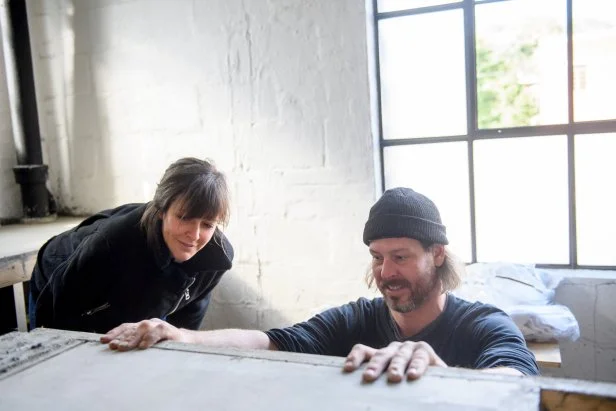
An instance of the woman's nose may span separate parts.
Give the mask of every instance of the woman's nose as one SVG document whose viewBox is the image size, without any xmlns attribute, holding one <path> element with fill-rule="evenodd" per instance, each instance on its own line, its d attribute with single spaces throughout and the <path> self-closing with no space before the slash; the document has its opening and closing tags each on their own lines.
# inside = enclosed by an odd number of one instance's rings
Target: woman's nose
<svg viewBox="0 0 616 411">
<path fill-rule="evenodd" d="M 189 236 L 192 240 L 196 240 L 199 238 L 200 232 L 200 222 L 198 221 L 193 221 L 187 226 Z"/>
</svg>

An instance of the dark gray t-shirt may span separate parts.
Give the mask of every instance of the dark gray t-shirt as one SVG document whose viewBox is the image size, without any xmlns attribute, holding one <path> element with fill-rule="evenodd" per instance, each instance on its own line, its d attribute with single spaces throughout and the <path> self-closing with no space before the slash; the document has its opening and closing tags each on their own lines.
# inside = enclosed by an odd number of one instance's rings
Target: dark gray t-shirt
<svg viewBox="0 0 616 411">
<path fill-rule="evenodd" d="M 326 311 L 304 322 L 282 329 L 274 329 L 267 331 L 268 338 L 282 351 L 338 356 L 346 356 L 355 344 L 362 344 L 376 348 L 382 348 L 394 341 L 426 341 L 448 366 L 478 369 L 501 367 L 510 367 L 518 370 L 526 375 L 539 375 L 538 368 L 533 354 L 527 349 L 523 336 L 515 324 L 507 314 L 493 306 L 480 303 L 471 303 L 448 293 L 444 310 L 438 318 L 417 334 L 409 338 L 402 338 L 399 330 L 382 298 L 368 299 L 364 298 Z"/>
</svg>

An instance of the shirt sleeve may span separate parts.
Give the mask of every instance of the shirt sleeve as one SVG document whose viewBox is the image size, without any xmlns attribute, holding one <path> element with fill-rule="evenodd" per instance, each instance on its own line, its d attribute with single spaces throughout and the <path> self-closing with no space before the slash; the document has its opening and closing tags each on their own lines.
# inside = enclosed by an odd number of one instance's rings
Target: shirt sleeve
<svg viewBox="0 0 616 411">
<path fill-rule="evenodd" d="M 501 311 L 496 311 L 477 319 L 474 331 L 475 337 L 479 343 L 479 353 L 474 365 L 474 369 L 481 369 L 501 367 L 507 367 L 516 369 L 525 375 L 539 375 L 538 367 L 533 354 L 528 349 L 524 339 L 520 331 L 515 324 L 507 314 Z"/>
<path fill-rule="evenodd" d="M 346 356 L 352 347 L 360 320 L 361 308 L 357 303 L 350 303 L 345 305 L 327 310 L 315 316 L 304 322 L 296 324 L 290 327 L 279 329 L 272 329 L 266 332 L 271 341 L 282 351 L 337 356 Z"/>
</svg>

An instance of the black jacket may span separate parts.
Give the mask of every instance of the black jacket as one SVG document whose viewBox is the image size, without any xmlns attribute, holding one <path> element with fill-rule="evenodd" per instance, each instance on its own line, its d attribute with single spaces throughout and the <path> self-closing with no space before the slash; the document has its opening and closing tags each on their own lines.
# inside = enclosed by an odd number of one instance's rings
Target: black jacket
<svg viewBox="0 0 616 411">
<path fill-rule="evenodd" d="M 210 294 L 225 272 L 231 268 L 233 249 L 226 237 L 218 229 L 207 245 L 188 261 L 181 263 L 174 262 L 159 230 L 160 247 L 153 249 L 147 244 L 145 233 L 138 224 L 145 209 L 145 204 L 129 204 L 110 210 L 106 210 L 86 219 L 77 227 L 52 238 L 39 250 L 31 281 L 31 301 L 36 307 L 30 309 L 32 326 L 104 333 L 124 322 L 133 322 L 153 318 L 162 318 L 179 327 L 197 329 L 202 321 L 210 299 Z"/>
</svg>

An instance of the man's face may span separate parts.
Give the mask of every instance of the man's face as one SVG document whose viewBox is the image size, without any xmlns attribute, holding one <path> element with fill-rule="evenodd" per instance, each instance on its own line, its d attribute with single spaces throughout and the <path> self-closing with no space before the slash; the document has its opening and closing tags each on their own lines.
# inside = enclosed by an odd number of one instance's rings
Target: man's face
<svg viewBox="0 0 616 411">
<path fill-rule="evenodd" d="M 442 265 L 441 254 L 444 255 L 444 247 L 437 244 L 426 251 L 418 240 L 407 238 L 386 238 L 372 241 L 369 246 L 372 257 L 372 272 L 376 284 L 383 295 L 388 306 L 391 310 L 403 313 L 409 312 L 421 307 L 423 303 L 431 297 L 440 295 L 440 282 L 436 274 L 435 256 Z"/>
</svg>

